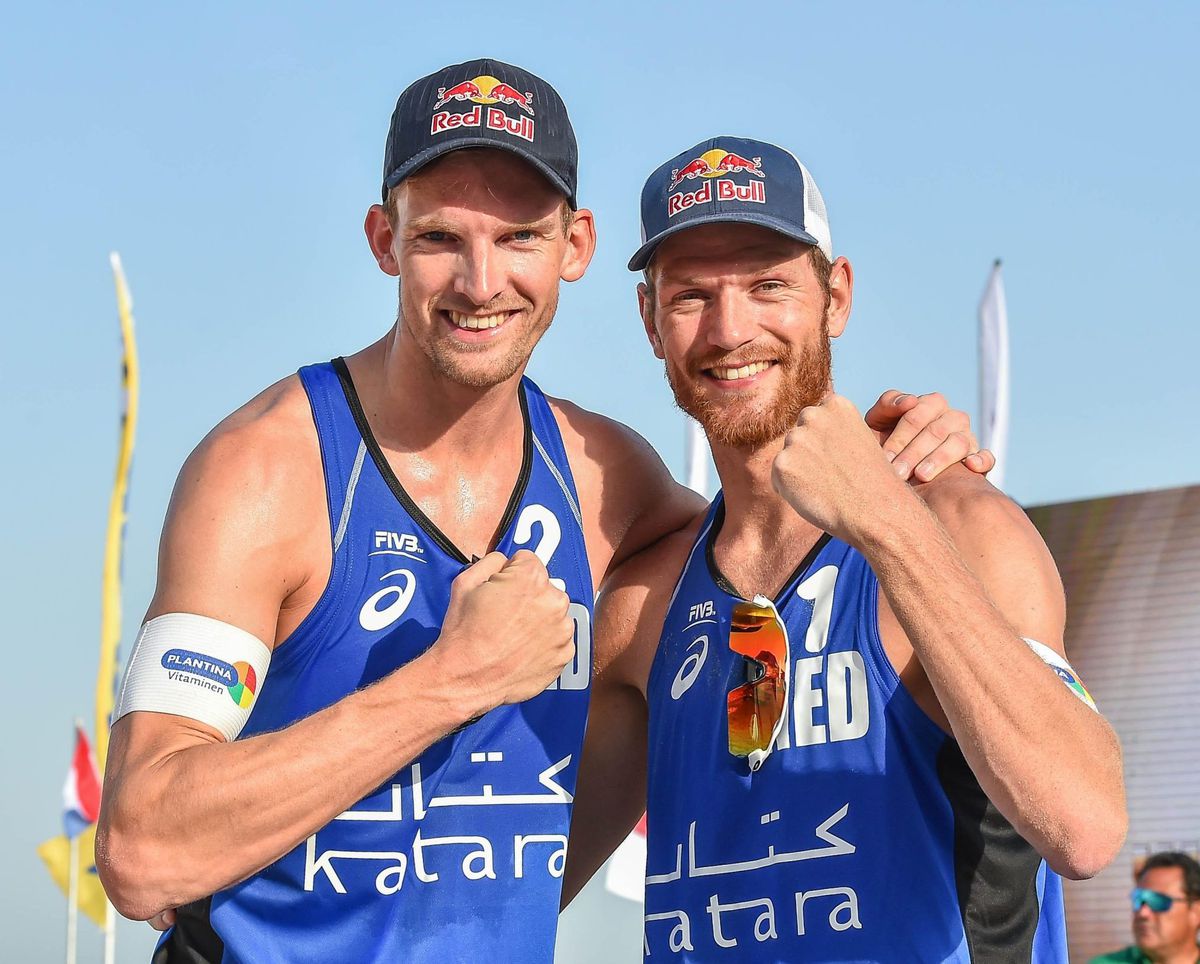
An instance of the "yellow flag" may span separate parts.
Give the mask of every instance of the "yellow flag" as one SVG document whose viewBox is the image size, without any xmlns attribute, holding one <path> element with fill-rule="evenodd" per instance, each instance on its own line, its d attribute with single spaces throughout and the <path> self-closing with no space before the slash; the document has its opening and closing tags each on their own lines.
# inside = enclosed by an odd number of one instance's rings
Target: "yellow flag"
<svg viewBox="0 0 1200 964">
<path fill-rule="evenodd" d="M 79 853 L 77 896 L 78 907 L 101 928 L 105 927 L 106 911 L 106 895 L 95 869 L 94 847 L 96 829 L 94 824 L 78 837 Z M 53 879 L 67 896 L 69 892 L 70 842 L 66 836 L 59 835 L 41 844 L 36 850 L 45 863 Z"/>
<path fill-rule="evenodd" d="M 96 691 L 96 756 L 101 774 L 106 764 L 109 731 L 117 681 L 117 653 L 121 632 L 121 593 L 120 578 L 129 484 L 138 411 L 139 367 L 135 340 L 131 298 L 118 255 L 114 252 L 110 257 L 115 282 L 123 352 L 122 367 L 123 408 L 121 414 L 120 446 L 114 484 L 111 494 L 104 558 L 101 618 L 101 646 Z"/>
</svg>

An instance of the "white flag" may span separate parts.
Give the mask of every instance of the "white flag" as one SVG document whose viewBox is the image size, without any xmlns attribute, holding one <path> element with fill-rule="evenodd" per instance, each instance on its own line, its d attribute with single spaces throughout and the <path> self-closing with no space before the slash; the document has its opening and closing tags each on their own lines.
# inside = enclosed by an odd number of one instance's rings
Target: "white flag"
<svg viewBox="0 0 1200 964">
<path fill-rule="evenodd" d="M 647 847 L 646 842 L 646 815 L 643 815 L 638 824 L 625 840 L 609 858 L 605 875 L 605 885 L 607 890 L 622 898 L 639 902 L 643 901 L 644 894 Z"/>
<path fill-rule="evenodd" d="M 998 488 L 1003 488 L 1009 420 L 1009 353 L 1007 313 L 1001 270 L 1001 261 L 996 259 L 979 305 L 980 427 L 980 441 L 983 447 L 991 449 L 996 458 L 996 466 L 989 475 L 990 482 Z"/>
<path fill-rule="evenodd" d="M 688 422 L 688 433 L 685 445 L 686 475 L 686 485 L 707 499 L 708 493 L 708 457 L 709 451 L 707 439 L 699 423 L 689 417 Z"/>
</svg>

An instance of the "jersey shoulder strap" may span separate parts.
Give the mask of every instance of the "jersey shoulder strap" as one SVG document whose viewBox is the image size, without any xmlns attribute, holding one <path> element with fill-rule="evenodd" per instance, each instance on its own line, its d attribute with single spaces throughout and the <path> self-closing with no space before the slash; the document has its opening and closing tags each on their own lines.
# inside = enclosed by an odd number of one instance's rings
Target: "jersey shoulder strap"
<svg viewBox="0 0 1200 964">
<path fill-rule="evenodd" d="M 366 443 L 358 429 L 346 398 L 341 375 L 336 366 L 340 358 L 332 362 L 315 364 L 301 368 L 298 373 L 309 400 L 320 447 L 334 551 L 335 556 L 344 537 L 349 520 L 349 509 L 367 454 Z"/>
</svg>

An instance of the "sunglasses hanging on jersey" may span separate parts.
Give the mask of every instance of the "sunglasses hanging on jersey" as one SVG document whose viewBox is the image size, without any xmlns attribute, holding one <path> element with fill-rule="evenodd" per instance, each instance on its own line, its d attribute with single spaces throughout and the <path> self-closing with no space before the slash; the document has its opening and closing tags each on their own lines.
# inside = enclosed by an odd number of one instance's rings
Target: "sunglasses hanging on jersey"
<svg viewBox="0 0 1200 964">
<path fill-rule="evenodd" d="M 731 651 L 743 658 L 746 680 L 728 693 L 727 704 L 729 749 L 734 756 L 747 757 L 751 771 L 757 771 L 768 757 L 783 724 L 788 692 L 790 665 L 790 647 L 786 627 L 775 605 L 763 595 L 756 595 L 752 602 L 742 602 L 735 605 L 731 617 L 729 644 Z"/>
</svg>

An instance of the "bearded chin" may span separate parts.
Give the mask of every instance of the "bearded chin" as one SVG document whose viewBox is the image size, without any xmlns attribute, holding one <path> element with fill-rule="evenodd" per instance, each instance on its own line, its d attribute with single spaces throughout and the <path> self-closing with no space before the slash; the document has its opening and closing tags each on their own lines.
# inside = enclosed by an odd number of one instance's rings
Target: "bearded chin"
<svg viewBox="0 0 1200 964">
<path fill-rule="evenodd" d="M 705 376 L 700 370 L 686 376 L 668 362 L 665 372 L 679 408 L 700 423 L 711 443 L 736 448 L 759 448 L 779 439 L 794 427 L 803 408 L 819 403 L 831 386 L 831 350 L 828 331 L 824 328 L 817 344 L 805 347 L 799 354 L 789 352 L 778 359 L 780 387 L 772 397 L 764 399 L 716 401 L 704 393 L 701 386 Z"/>
</svg>

